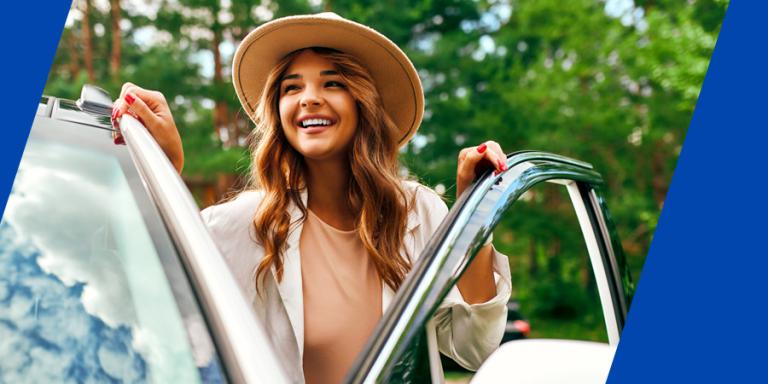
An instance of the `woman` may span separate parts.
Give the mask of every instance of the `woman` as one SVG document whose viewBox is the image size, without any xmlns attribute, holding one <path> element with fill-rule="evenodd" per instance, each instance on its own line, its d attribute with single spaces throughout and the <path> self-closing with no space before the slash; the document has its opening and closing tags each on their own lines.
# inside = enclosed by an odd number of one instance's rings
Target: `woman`
<svg viewBox="0 0 768 384">
<path fill-rule="evenodd" d="M 405 181 L 399 176 L 398 149 L 414 135 L 423 115 L 423 93 L 417 73 L 405 54 L 392 42 L 374 30 L 329 13 L 315 15 L 287 17 L 264 24 L 246 37 L 234 56 L 233 82 L 244 109 L 255 122 L 251 186 L 233 200 L 206 209 L 201 213 L 213 237 L 270 335 L 292 380 L 312 383 L 341 382 L 410 268 L 445 215 L 448 208 L 434 192 L 416 183 Z M 438 349 L 469 369 L 476 369 L 501 341 L 511 285 L 507 257 L 494 251 L 490 241 L 481 250 L 439 310 L 429 332 L 430 357 L 437 358 Z M 163 95 L 128 83 L 123 88 L 113 116 L 118 119 L 126 111 L 141 118 L 179 172 L 183 166 L 182 144 Z M 505 170 L 504 153 L 496 143 L 488 142 L 460 151 L 457 175 L 457 196 L 475 179 L 475 170 L 492 163 L 496 171 Z"/>
</svg>

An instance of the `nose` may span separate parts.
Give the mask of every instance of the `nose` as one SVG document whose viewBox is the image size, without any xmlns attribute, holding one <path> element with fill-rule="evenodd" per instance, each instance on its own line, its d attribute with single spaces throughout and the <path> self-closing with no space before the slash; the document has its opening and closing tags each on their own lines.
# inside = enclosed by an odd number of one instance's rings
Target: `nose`
<svg viewBox="0 0 768 384">
<path fill-rule="evenodd" d="M 318 90 L 313 87 L 306 87 L 304 92 L 301 97 L 300 102 L 302 107 L 318 106 L 322 105 L 324 101 Z"/>
</svg>

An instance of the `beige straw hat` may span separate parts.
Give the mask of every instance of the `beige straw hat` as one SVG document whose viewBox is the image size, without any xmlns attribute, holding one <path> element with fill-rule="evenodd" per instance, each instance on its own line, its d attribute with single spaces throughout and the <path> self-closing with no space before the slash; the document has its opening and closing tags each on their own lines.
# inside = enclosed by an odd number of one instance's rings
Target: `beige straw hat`
<svg viewBox="0 0 768 384">
<path fill-rule="evenodd" d="M 414 135 L 422 120 L 424 109 L 424 99 L 422 86 L 416 70 L 404 52 L 388 38 L 369 27 L 343 18 L 333 13 L 327 12 L 319 14 L 283 17 L 264 24 L 249 33 L 237 49 L 233 61 L 233 83 L 242 106 L 252 119 L 268 74 L 278 61 L 295 50 L 311 47 L 322 47 L 331 48 L 354 56 L 369 70 L 382 97 L 384 109 L 401 131 L 400 146 L 404 145 Z"/>
</svg>

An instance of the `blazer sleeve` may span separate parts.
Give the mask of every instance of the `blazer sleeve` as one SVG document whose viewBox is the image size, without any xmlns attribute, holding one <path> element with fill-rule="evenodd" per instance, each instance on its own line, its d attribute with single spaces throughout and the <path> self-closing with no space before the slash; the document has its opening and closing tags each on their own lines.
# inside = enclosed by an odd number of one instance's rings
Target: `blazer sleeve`
<svg viewBox="0 0 768 384">
<path fill-rule="evenodd" d="M 476 371 L 489 355 L 497 349 L 502 339 L 506 323 L 507 313 L 507 303 L 511 294 L 511 278 L 508 257 L 493 249 L 493 267 L 496 284 L 496 296 L 484 303 L 468 304 L 461 295 L 457 286 L 453 287 L 434 315 L 439 351 L 467 369 Z M 435 193 L 421 192 L 420 194 L 426 198 L 429 212 L 424 235 L 430 237 L 447 214 L 448 210 L 446 204 Z"/>
</svg>

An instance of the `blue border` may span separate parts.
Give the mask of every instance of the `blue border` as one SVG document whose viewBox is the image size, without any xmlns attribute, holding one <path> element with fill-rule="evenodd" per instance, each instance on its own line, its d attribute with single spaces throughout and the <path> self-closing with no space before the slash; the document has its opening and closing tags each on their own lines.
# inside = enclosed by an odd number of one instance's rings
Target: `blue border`
<svg viewBox="0 0 768 384">
<path fill-rule="evenodd" d="M 32 122 L 70 6 L 70 1 L 11 1 L 3 4 L 4 19 L 0 26 L 0 36 L 3 36 L 3 47 L 4 57 L 0 62 L 0 71 L 3 75 L 3 90 L 0 94 L 0 103 L 3 117 L 2 138 L 0 142 L 0 182 L 1 210 L 4 211 L 7 199 Z"/>
<path fill-rule="evenodd" d="M 656 232 L 609 378 L 608 383 L 725 383 L 766 382 L 766 354 L 762 348 L 768 340 L 768 325 L 765 320 L 766 292 L 765 277 L 768 270 L 768 253 L 765 241 L 768 237 L 768 190 L 764 186 L 768 173 L 765 155 L 768 151 L 768 96 L 767 26 L 768 1 L 733 1 L 729 6 Z"/>
</svg>

